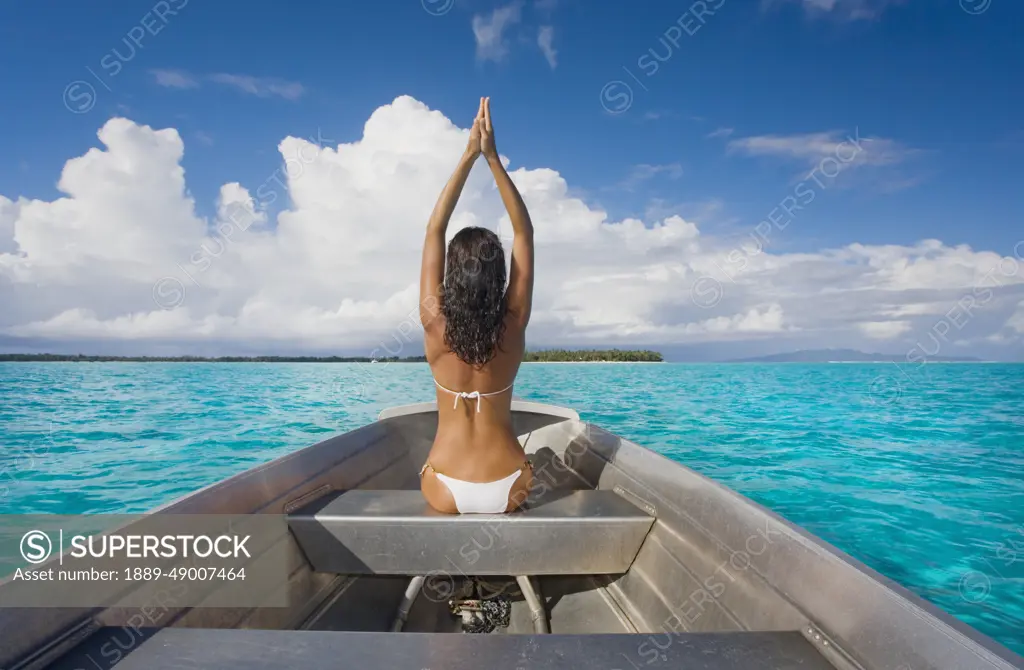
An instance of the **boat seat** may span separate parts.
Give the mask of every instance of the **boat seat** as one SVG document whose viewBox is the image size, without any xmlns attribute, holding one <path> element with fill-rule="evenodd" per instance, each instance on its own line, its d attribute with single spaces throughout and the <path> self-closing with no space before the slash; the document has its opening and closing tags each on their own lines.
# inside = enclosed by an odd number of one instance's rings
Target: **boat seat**
<svg viewBox="0 0 1024 670">
<path fill-rule="evenodd" d="M 349 668 L 399 670 L 523 670 L 527 668 L 541 670 L 610 670 L 614 668 L 683 668 L 693 670 L 835 670 L 799 632 L 744 632 L 720 633 L 552 635 L 475 635 L 440 633 L 398 633 L 165 628 L 145 638 L 143 642 L 118 652 L 117 670 L 265 670 L 285 668 Z M 89 639 L 49 667 L 53 670 L 93 667 L 86 658 L 103 658 Z M 125 632 L 120 629 L 103 629 L 91 639 L 105 641 Z"/>
<path fill-rule="evenodd" d="M 356 575 L 553 575 L 620 574 L 628 571 L 655 519 L 613 491 L 579 490 L 510 514 L 443 515 L 429 507 L 418 490 L 348 490 L 326 501 L 320 500 L 290 515 L 287 523 L 313 568 L 319 572 Z"/>
</svg>

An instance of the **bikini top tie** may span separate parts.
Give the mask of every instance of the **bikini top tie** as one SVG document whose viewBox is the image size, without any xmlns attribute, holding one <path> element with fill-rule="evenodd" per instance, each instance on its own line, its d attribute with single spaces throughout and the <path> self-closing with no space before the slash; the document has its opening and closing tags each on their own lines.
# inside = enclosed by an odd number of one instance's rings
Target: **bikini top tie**
<svg viewBox="0 0 1024 670">
<path fill-rule="evenodd" d="M 514 386 L 514 382 L 500 391 L 486 393 L 482 393 L 478 391 L 465 392 L 455 391 L 449 389 L 443 386 L 434 379 L 435 385 L 442 390 L 447 392 L 455 396 L 453 408 L 457 408 L 460 397 L 467 400 L 475 399 L 477 404 L 477 413 L 480 413 L 481 401 L 483 397 L 498 395 L 507 391 Z"/>
</svg>

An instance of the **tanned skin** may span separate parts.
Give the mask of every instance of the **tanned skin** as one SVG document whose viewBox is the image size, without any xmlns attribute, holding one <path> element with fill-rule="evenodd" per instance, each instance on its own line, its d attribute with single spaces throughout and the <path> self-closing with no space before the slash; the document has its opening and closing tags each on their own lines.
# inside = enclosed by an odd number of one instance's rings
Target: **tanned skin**
<svg viewBox="0 0 1024 670">
<path fill-rule="evenodd" d="M 434 378 L 449 390 L 487 393 L 503 389 L 513 383 L 524 354 L 526 328 L 530 317 L 534 280 L 534 249 L 533 226 L 524 202 L 500 160 L 496 147 L 489 98 L 481 98 L 479 110 L 472 126 L 468 144 L 453 174 L 440 195 L 428 222 L 421 269 L 420 314 L 425 333 L 425 353 Z M 494 178 L 514 231 L 511 263 L 506 298 L 505 330 L 495 356 L 480 367 L 469 365 L 453 354 L 444 342 L 445 318 L 441 310 L 441 291 L 444 275 L 447 227 L 472 167 L 482 154 Z M 428 458 L 430 464 L 438 472 L 467 482 L 489 482 L 499 480 L 524 467 L 526 456 L 512 428 L 511 413 L 512 390 L 483 399 L 478 414 L 476 400 L 462 400 L 453 408 L 452 395 L 437 389 L 439 419 L 437 434 Z M 456 505 L 448 489 L 428 467 L 421 481 L 421 489 L 428 503 L 436 510 L 447 513 L 457 513 Z M 506 511 L 514 510 L 524 502 L 532 482 L 532 471 L 525 468 L 511 489 Z"/>
</svg>

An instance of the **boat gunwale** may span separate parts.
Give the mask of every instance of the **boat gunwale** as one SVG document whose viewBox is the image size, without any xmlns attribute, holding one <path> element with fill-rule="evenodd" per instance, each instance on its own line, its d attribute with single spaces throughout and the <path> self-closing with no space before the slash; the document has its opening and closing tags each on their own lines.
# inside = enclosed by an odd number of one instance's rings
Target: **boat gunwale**
<svg viewBox="0 0 1024 670">
<path fill-rule="evenodd" d="M 656 475 L 658 482 L 679 478 L 679 473 L 689 480 L 688 493 L 697 488 L 702 493 L 711 493 L 723 497 L 723 507 L 731 510 L 733 520 L 743 522 L 743 514 L 761 515 L 762 522 L 773 522 L 786 532 L 786 536 L 814 555 L 874 586 L 881 586 L 892 603 L 907 610 L 909 605 L 917 610 L 908 612 L 950 641 L 969 650 L 995 668 L 1024 669 L 1024 658 L 1009 648 L 830 543 L 730 487 L 660 453 L 626 439 L 599 426 L 581 421 L 582 429 L 579 434 L 585 435 L 588 446 L 593 446 L 593 436 L 611 438 L 617 441 L 610 460 L 600 449 L 588 448 L 590 455 L 598 457 L 634 482 L 639 481 L 648 493 L 654 493 L 655 488 L 636 476 L 639 468 L 636 463 L 616 463 L 620 457 L 648 459 L 641 467 L 644 475 Z M 682 510 L 659 492 L 657 496 L 669 507 L 672 513 L 685 517 L 690 524 L 732 553 L 730 545 L 720 539 L 720 535 L 707 528 L 696 518 Z M 781 592 L 776 581 L 760 573 L 752 560 L 746 570 L 753 570 L 762 581 L 791 603 L 800 612 L 808 616 L 806 606 Z M 660 523 L 664 507 L 658 509 L 656 500 L 646 502 L 655 504 Z M 672 532 L 678 533 L 678 529 L 666 524 Z M 644 499 L 633 491 L 628 491 L 634 496 Z M 688 483 L 681 479 L 674 484 Z M 816 626 L 812 618 L 807 621 Z"/>
</svg>

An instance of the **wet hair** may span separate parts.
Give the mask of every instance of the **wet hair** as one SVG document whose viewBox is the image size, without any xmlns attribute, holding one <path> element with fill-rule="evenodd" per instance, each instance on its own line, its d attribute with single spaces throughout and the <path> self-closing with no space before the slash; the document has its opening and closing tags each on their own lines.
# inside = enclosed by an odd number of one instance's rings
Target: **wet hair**
<svg viewBox="0 0 1024 670">
<path fill-rule="evenodd" d="M 447 250 L 444 283 L 441 295 L 441 310 L 445 317 L 444 343 L 462 362 L 479 367 L 493 358 L 497 353 L 505 328 L 505 317 L 507 309 L 505 256 L 500 240 L 494 232 L 485 228 L 468 227 L 459 231 L 450 242 Z"/>
</svg>

